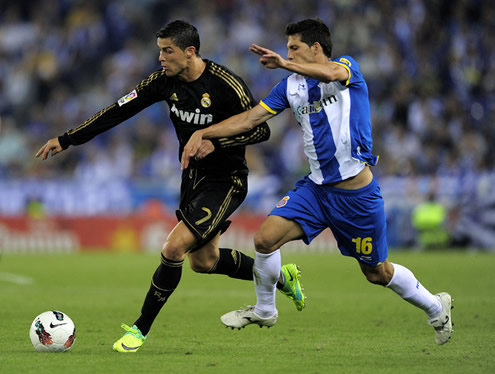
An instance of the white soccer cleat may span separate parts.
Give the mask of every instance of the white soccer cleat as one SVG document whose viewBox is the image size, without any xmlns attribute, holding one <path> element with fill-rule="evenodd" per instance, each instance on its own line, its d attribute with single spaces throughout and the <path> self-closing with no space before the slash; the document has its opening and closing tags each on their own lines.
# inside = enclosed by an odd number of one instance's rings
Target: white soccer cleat
<svg viewBox="0 0 495 374">
<path fill-rule="evenodd" d="M 239 329 L 244 327 L 250 324 L 257 324 L 260 328 L 264 326 L 269 327 L 273 326 L 277 322 L 278 316 L 277 310 L 274 315 L 267 318 L 263 318 L 257 315 L 254 311 L 254 306 L 249 306 L 248 308 L 240 310 L 233 311 L 225 314 L 221 317 L 221 322 L 227 327 L 235 328 Z"/>
<path fill-rule="evenodd" d="M 452 327 L 453 325 L 451 317 L 452 302 L 453 300 L 450 294 L 444 292 L 434 295 L 438 298 L 442 305 L 442 311 L 439 316 L 432 318 L 428 320 L 428 324 L 435 328 L 436 336 L 436 344 L 441 345 L 446 343 L 450 339 L 452 331 L 453 331 Z"/>
</svg>

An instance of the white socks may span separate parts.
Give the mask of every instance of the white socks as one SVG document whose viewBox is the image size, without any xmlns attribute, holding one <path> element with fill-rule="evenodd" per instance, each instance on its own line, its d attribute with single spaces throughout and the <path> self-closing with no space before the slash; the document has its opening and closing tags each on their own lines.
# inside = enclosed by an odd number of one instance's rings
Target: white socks
<svg viewBox="0 0 495 374">
<path fill-rule="evenodd" d="M 405 300 L 425 311 L 429 318 L 437 317 L 442 311 L 442 306 L 439 300 L 426 289 L 422 285 L 415 277 L 411 271 L 402 265 L 392 263 L 394 270 L 394 274 L 390 282 L 385 286 L 391 289 Z"/>
<path fill-rule="evenodd" d="M 263 318 L 268 318 L 272 316 L 276 313 L 275 299 L 276 285 L 280 275 L 281 261 L 280 248 L 270 254 L 264 254 L 256 252 L 253 270 L 253 275 L 257 299 L 257 303 L 253 311 L 259 316 Z"/>
<path fill-rule="evenodd" d="M 272 316 L 276 313 L 275 297 L 276 291 L 276 284 L 280 275 L 281 261 L 280 248 L 272 253 L 264 254 L 256 252 L 253 272 L 257 301 L 254 311 L 257 315 L 263 318 L 268 318 Z M 429 318 L 437 317 L 442 311 L 442 306 L 438 298 L 433 295 L 419 282 L 411 271 L 402 265 L 391 263 L 394 268 L 394 273 L 392 279 L 386 286 L 410 303 L 425 311 Z"/>
</svg>

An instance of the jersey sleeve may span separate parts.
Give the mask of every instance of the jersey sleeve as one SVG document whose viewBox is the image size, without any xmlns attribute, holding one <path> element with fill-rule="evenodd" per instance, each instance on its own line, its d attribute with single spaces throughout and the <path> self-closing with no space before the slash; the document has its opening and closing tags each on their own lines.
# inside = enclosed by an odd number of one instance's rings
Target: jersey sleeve
<svg viewBox="0 0 495 374">
<path fill-rule="evenodd" d="M 260 101 L 260 105 L 273 115 L 277 115 L 290 106 L 287 97 L 287 77 L 286 77 L 272 89 L 268 96 Z"/>
<path fill-rule="evenodd" d="M 225 95 L 228 99 L 227 105 L 231 110 L 230 116 L 249 110 L 255 105 L 255 101 L 251 92 L 243 80 L 239 76 L 230 75 L 225 89 L 232 91 L 227 95 Z M 268 140 L 270 136 L 270 130 L 268 124 L 265 122 L 248 131 L 235 136 L 218 138 L 219 139 L 209 139 L 212 141 L 216 148 L 227 148 L 237 146 L 242 146 L 259 143 Z"/>
<path fill-rule="evenodd" d="M 227 148 L 235 146 L 255 144 L 268 140 L 270 136 L 270 130 L 268 124 L 264 122 L 249 131 L 236 136 L 231 137 L 227 137 L 215 139 L 210 139 L 217 149 L 217 147 L 223 148 Z"/>
<path fill-rule="evenodd" d="M 164 71 L 160 70 L 152 74 L 137 85 L 135 89 L 122 97 L 117 101 L 98 112 L 75 128 L 69 130 L 58 138 L 63 149 L 67 148 L 71 145 L 76 145 L 83 144 L 100 134 L 112 128 L 130 118 L 147 107 L 164 98 L 163 82 L 166 77 Z"/>
<path fill-rule="evenodd" d="M 348 87 L 358 85 L 364 83 L 364 78 L 360 70 L 359 63 L 350 56 L 341 56 L 332 61 L 335 63 L 342 66 L 348 70 L 349 74 L 349 79 L 343 84 Z"/>
</svg>

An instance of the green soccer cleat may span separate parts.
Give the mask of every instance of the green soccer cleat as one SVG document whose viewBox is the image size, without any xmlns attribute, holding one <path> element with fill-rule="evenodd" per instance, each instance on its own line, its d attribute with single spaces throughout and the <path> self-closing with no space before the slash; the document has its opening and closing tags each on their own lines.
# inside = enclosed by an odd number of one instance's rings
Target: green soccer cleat
<svg viewBox="0 0 495 374">
<path fill-rule="evenodd" d="M 302 311 L 305 307 L 305 303 L 306 299 L 303 292 L 304 289 L 301 284 L 299 280 L 301 272 L 296 264 L 286 264 L 281 267 L 281 271 L 284 277 L 285 281 L 283 288 L 279 290 L 289 298 L 293 301 L 298 311 Z"/>
<path fill-rule="evenodd" d="M 146 336 L 143 336 L 139 329 L 135 324 L 132 328 L 127 325 L 122 323 L 121 327 L 127 331 L 124 336 L 115 342 L 113 346 L 113 350 L 118 352 L 125 353 L 131 353 L 135 352 L 143 345 L 146 340 Z"/>
</svg>

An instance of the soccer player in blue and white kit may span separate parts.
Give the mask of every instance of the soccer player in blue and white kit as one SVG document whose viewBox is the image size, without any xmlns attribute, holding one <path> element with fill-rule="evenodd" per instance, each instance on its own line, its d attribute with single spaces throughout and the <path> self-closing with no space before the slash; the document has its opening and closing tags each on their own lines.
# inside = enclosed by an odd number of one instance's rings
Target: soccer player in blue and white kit
<svg viewBox="0 0 495 374">
<path fill-rule="evenodd" d="M 244 132 L 282 112 L 285 108 L 291 108 L 302 130 L 305 154 L 310 164 L 310 174 L 296 183 L 296 188 L 283 197 L 261 226 L 254 239 L 256 251 L 254 271 L 257 304 L 246 309 L 233 311 L 222 316 L 221 320 L 227 326 L 240 329 L 251 323 L 269 327 L 276 323 L 278 314 L 275 304 L 275 285 L 278 279 L 281 262 L 280 247 L 291 240 L 302 239 L 307 245 L 327 227 L 331 229 L 342 255 L 355 257 L 368 281 L 391 289 L 405 300 L 426 312 L 429 324 L 436 330 L 436 344 L 444 344 L 449 340 L 452 331 L 451 310 L 452 296 L 444 292 L 433 296 L 405 266 L 389 262 L 386 238 L 386 221 L 383 201 L 378 184 L 369 168 L 377 163 L 377 157 L 372 154 L 370 110 L 367 85 L 356 61 L 351 56 L 344 56 L 331 60 L 332 44 L 330 30 L 320 19 L 316 18 L 288 24 L 286 28 L 288 55 L 287 59 L 268 49 L 253 44 L 249 50 L 259 55 L 261 64 L 270 69 L 283 68 L 293 73 L 273 88 L 269 95 L 253 108 L 193 134 L 183 152 L 182 167 L 187 167 L 190 157 L 201 157 L 197 152 L 203 139 L 231 136 Z"/>
</svg>

